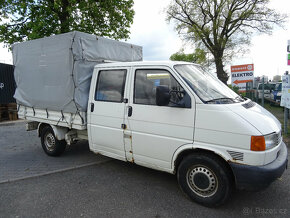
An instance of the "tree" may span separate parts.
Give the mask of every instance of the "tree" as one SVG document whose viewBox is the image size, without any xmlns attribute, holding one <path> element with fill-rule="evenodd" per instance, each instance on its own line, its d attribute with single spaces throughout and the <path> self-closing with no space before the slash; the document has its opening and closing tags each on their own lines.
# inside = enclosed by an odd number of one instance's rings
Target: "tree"
<svg viewBox="0 0 290 218">
<path fill-rule="evenodd" d="M 240 94 L 239 91 L 239 87 L 237 86 L 233 86 L 230 84 L 227 86 L 232 89 L 235 93 Z"/>
<path fill-rule="evenodd" d="M 199 48 L 198 48 L 193 52 L 195 53 L 185 54 L 183 49 L 182 49 L 178 52 L 173 54 L 170 56 L 170 60 L 175 61 L 182 61 L 191 62 L 203 65 L 205 65 L 207 60 L 206 59 L 206 52 L 203 50 Z"/>
<path fill-rule="evenodd" d="M 134 13 L 133 8 L 133 0 L 48 0 L 0 0 L 0 42 L 4 42 L 7 46 L 17 42 L 39 38 L 53 34 L 63 33 L 75 30 L 95 34 L 101 36 L 105 36 L 117 39 L 126 39 L 129 35 L 129 28 L 133 21 Z"/>
<path fill-rule="evenodd" d="M 282 26 L 285 21 L 287 16 L 276 12 L 268 7 L 269 0 L 173 0 L 167 9 L 167 20 L 175 22 L 175 27 L 179 34 L 183 35 L 185 39 L 197 44 L 199 47 L 207 49 L 210 51 L 214 58 L 218 78 L 225 83 L 228 81 L 228 76 L 222 67 L 228 54 L 232 54 L 239 46 L 249 44 L 251 35 L 256 31 L 262 33 L 270 34 L 275 25 Z"/>
</svg>

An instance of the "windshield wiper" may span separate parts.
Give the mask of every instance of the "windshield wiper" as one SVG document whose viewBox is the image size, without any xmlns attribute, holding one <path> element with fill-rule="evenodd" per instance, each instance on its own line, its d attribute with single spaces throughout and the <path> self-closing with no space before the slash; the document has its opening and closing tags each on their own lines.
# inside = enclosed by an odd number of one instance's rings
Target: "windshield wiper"
<svg viewBox="0 0 290 218">
<path fill-rule="evenodd" d="M 212 99 L 204 102 L 207 103 L 221 100 L 231 100 L 229 101 L 234 102 L 234 99 L 226 97 L 222 97 L 224 98 L 220 98 Z"/>
<path fill-rule="evenodd" d="M 246 100 L 243 96 L 238 96 L 233 99 L 235 100 L 239 100 L 237 101 L 242 102 Z"/>
</svg>

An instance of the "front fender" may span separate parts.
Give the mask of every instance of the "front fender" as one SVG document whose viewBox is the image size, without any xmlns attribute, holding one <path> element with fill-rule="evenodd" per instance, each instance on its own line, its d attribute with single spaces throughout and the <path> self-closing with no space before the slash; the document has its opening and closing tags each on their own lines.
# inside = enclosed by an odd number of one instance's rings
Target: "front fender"
<svg viewBox="0 0 290 218">
<path fill-rule="evenodd" d="M 206 144 L 204 143 L 195 143 L 191 144 L 186 144 L 181 146 L 174 152 L 171 163 L 171 167 L 174 171 L 175 167 L 175 163 L 179 156 L 180 155 L 185 151 L 190 151 L 190 150 L 194 151 L 196 149 L 212 152 L 216 154 L 222 158 L 226 161 L 228 161 L 232 160 L 232 157 L 223 149 L 219 149 L 218 146 Z"/>
<path fill-rule="evenodd" d="M 232 160 L 232 158 L 228 152 L 226 151 L 227 147 L 222 149 L 221 150 L 221 146 L 208 144 L 209 143 L 203 143 L 197 142 L 193 144 L 193 149 L 200 149 L 212 152 L 218 155 L 226 161 L 228 161 Z"/>
<path fill-rule="evenodd" d="M 192 150 L 193 148 L 193 144 L 185 144 L 176 149 L 173 155 L 171 163 L 171 168 L 174 172 L 175 166 L 175 162 L 180 154 L 185 151 L 188 150 Z"/>
</svg>

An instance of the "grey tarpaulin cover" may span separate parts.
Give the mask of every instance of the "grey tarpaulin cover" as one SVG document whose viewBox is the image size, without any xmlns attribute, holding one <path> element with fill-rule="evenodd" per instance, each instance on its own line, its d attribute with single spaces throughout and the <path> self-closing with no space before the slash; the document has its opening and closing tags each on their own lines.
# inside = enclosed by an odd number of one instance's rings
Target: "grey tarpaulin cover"
<svg viewBox="0 0 290 218">
<path fill-rule="evenodd" d="M 142 61 L 142 47 L 126 43 L 108 39 L 80 32 L 75 31 L 67 33 L 29 41 L 12 45 L 13 61 L 15 68 L 14 74 L 17 87 L 14 96 L 18 104 L 40 109 L 44 109 L 74 113 L 81 111 L 86 112 L 90 85 L 94 66 L 107 60 L 114 61 Z"/>
</svg>

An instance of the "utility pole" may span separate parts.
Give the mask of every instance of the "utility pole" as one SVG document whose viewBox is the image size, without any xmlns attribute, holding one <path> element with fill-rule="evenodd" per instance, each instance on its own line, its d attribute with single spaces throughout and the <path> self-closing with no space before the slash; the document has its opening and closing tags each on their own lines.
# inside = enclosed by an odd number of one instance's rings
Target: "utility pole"
<svg viewBox="0 0 290 218">
<path fill-rule="evenodd" d="M 264 76 L 263 74 L 262 83 L 262 107 L 264 107 Z"/>
<path fill-rule="evenodd" d="M 288 108 L 284 106 L 284 134 L 286 135 L 288 132 L 288 119 L 289 109 Z M 286 71 L 285 75 L 288 75 L 288 71 Z"/>
</svg>

